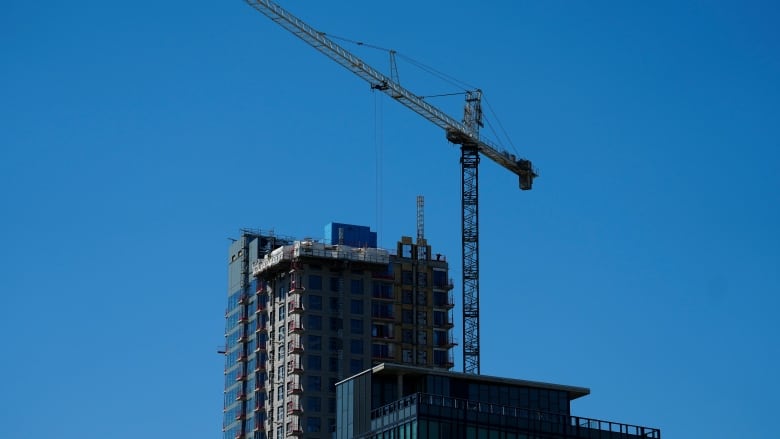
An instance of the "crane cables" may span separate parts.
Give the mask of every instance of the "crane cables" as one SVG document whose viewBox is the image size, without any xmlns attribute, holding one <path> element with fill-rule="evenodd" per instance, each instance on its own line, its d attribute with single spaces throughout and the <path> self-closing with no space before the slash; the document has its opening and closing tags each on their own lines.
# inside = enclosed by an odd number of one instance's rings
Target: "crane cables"
<svg viewBox="0 0 780 439">
<path fill-rule="evenodd" d="M 478 88 L 468 83 L 443 72 L 435 68 L 414 59 L 395 50 L 386 48 L 381 46 L 322 32 L 322 35 L 332 39 L 342 41 L 359 46 L 385 52 L 394 56 L 460 90 L 455 92 L 416 96 L 421 99 L 463 95 Z M 487 99 L 483 93 L 483 99 L 486 104 L 490 114 L 500 130 L 500 132 L 495 128 L 491 122 L 491 118 L 485 118 L 485 123 L 498 145 L 507 149 L 502 140 L 506 140 L 514 154 L 520 155 L 518 151 L 500 120 Z"/>
</svg>

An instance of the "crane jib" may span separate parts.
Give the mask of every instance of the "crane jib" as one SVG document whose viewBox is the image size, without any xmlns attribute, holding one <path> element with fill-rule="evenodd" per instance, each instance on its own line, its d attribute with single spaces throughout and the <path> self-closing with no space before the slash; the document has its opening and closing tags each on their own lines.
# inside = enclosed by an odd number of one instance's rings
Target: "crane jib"
<svg viewBox="0 0 780 439">
<path fill-rule="evenodd" d="M 328 57 L 369 83 L 372 89 L 381 91 L 446 131 L 447 138 L 450 142 L 461 145 L 461 199 L 463 307 L 463 366 L 466 373 L 480 374 L 479 286 L 478 163 L 482 154 L 518 176 L 520 188 L 525 191 L 532 188 L 533 179 L 537 176 L 529 160 L 518 159 L 512 154 L 498 148 L 487 141 L 479 138 L 479 128 L 482 124 L 481 90 L 467 91 L 463 122 L 458 121 L 407 90 L 395 81 L 381 73 L 301 20 L 296 17 L 271 0 L 244 0 L 250 5 Z"/>
<path fill-rule="evenodd" d="M 246 0 L 246 2 L 278 24 L 333 60 L 369 83 L 373 89 L 381 91 L 408 108 L 445 130 L 450 138 L 449 132 L 458 132 L 460 140 L 477 143 L 480 153 L 521 178 L 521 189 L 530 189 L 533 178 L 537 176 L 530 161 L 522 159 L 518 160 L 511 154 L 493 145 L 489 141 L 473 136 L 464 124 L 415 95 L 393 80 L 375 69 L 330 39 L 271 0 Z"/>
</svg>

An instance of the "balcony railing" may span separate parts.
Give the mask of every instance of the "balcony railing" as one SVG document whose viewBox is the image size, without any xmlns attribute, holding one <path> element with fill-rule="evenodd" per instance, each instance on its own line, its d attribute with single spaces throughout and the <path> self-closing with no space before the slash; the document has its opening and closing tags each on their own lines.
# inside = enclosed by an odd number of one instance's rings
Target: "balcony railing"
<svg viewBox="0 0 780 439">
<path fill-rule="evenodd" d="M 447 416 L 444 408 L 451 409 L 451 416 L 460 420 L 468 419 L 463 412 L 473 412 L 490 414 L 515 419 L 509 425 L 513 424 L 520 430 L 560 434 L 573 438 L 585 438 L 596 437 L 597 432 L 606 432 L 624 435 L 619 437 L 635 437 L 647 439 L 661 439 L 660 429 L 555 413 L 545 412 L 524 408 L 421 393 L 416 393 L 402 398 L 390 404 L 372 410 L 371 415 L 372 423 L 371 434 L 375 434 L 385 428 L 421 415 L 425 416 L 430 407 L 436 407 L 437 416 Z"/>
</svg>

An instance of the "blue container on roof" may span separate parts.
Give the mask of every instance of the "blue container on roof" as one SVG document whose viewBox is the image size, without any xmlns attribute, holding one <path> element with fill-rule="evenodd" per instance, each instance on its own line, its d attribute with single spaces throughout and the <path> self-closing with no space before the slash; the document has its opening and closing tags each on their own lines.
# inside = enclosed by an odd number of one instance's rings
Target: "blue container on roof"
<svg viewBox="0 0 780 439">
<path fill-rule="evenodd" d="M 370 227 L 357 225 L 331 222 L 325 226 L 325 243 L 330 244 L 340 244 L 356 247 L 360 247 L 377 248 L 377 233 L 371 231 Z M 342 238 L 340 243 L 339 237 L 341 232 Z"/>
</svg>

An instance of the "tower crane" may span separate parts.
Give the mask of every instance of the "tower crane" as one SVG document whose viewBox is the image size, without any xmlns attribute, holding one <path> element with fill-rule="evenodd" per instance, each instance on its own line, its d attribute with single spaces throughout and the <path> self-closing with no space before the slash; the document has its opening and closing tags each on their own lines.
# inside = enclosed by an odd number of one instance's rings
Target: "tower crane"
<svg viewBox="0 0 780 439">
<path fill-rule="evenodd" d="M 251 6 L 331 59 L 370 84 L 371 89 L 381 91 L 434 124 L 445 130 L 447 140 L 460 146 L 461 152 L 462 253 L 463 263 L 462 273 L 463 289 L 463 367 L 465 373 L 480 374 L 479 321 L 479 248 L 478 205 L 478 166 L 481 154 L 518 176 L 521 190 L 530 190 L 537 173 L 528 159 L 519 159 L 485 139 L 480 138 L 479 129 L 483 126 L 481 104 L 482 92 L 478 90 L 467 91 L 463 120 L 458 121 L 401 86 L 397 79 L 397 74 L 391 73 L 392 78 L 383 74 L 318 31 L 271 0 L 244 0 Z"/>
</svg>

